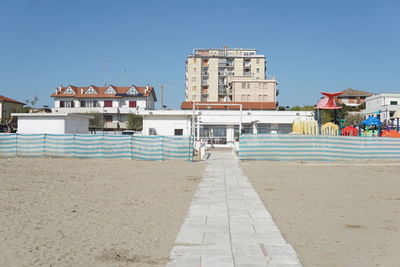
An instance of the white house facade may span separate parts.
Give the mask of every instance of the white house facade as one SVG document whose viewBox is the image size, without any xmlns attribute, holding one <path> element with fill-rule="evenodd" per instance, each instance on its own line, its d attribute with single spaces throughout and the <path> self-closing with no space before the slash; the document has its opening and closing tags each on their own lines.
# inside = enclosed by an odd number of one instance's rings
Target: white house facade
<svg viewBox="0 0 400 267">
<path fill-rule="evenodd" d="M 54 107 L 51 112 L 72 113 L 76 113 L 80 114 L 89 113 L 99 113 L 102 117 L 104 129 L 126 129 L 127 115 L 131 113 L 137 113 L 143 110 L 152 110 L 157 100 L 154 88 L 149 86 L 141 87 L 133 85 L 129 87 L 120 87 L 111 85 L 103 87 L 92 86 L 84 87 L 78 87 L 70 85 L 65 87 L 60 87 L 51 95 L 54 99 Z"/>
<path fill-rule="evenodd" d="M 366 109 L 362 112 L 366 117 L 379 114 L 381 121 L 389 124 L 390 120 L 393 116 L 396 111 L 400 109 L 400 93 L 380 93 L 366 98 Z"/>
</svg>

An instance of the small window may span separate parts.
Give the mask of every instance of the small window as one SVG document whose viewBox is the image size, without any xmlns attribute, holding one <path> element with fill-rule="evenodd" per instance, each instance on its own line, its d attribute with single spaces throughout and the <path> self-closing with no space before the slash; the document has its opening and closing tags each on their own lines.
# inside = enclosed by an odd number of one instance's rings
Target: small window
<svg viewBox="0 0 400 267">
<path fill-rule="evenodd" d="M 97 93 L 91 86 L 90 89 L 89 87 L 85 93 L 86 94 L 97 94 Z"/>
<path fill-rule="evenodd" d="M 247 89 L 250 89 L 250 83 L 247 83 Z"/>
<path fill-rule="evenodd" d="M 60 101 L 59 103 L 59 107 L 64 107 L 65 105 L 64 106 L 64 101 Z"/>
<path fill-rule="evenodd" d="M 112 101 L 110 100 L 104 100 L 104 107 L 112 107 Z"/>
<path fill-rule="evenodd" d="M 398 101 L 390 101 L 390 105 L 397 105 L 398 103 Z"/>
<path fill-rule="evenodd" d="M 137 106 L 137 101 L 129 101 L 129 107 L 133 108 Z"/>
<path fill-rule="evenodd" d="M 196 82 L 196 77 L 192 77 L 192 82 Z"/>
<path fill-rule="evenodd" d="M 192 89 L 194 91 L 196 91 L 196 86 L 193 86 Z"/>
<path fill-rule="evenodd" d="M 259 64 L 260 62 L 258 57 L 256 60 L 256 64 Z"/>
<path fill-rule="evenodd" d="M 256 73 L 259 73 L 260 69 L 258 68 L 256 68 Z"/>
<path fill-rule="evenodd" d="M 174 129 L 174 135 L 177 136 L 182 136 L 183 134 L 183 129 Z"/>
<path fill-rule="evenodd" d="M 80 101 L 80 107 L 85 107 L 86 105 L 85 106 L 85 101 Z"/>
<path fill-rule="evenodd" d="M 196 72 L 197 70 L 197 68 L 195 66 L 193 69 L 193 72 Z"/>
<path fill-rule="evenodd" d="M 242 83 L 241 86 L 242 89 L 245 89 L 246 87 L 246 83 Z"/>
</svg>

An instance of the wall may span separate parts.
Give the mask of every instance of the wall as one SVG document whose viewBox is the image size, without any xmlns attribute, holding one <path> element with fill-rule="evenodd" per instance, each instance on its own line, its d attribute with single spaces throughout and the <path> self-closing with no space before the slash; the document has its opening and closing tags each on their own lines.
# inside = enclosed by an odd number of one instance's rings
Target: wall
<svg viewBox="0 0 400 267">
<path fill-rule="evenodd" d="M 73 117 L 71 118 L 67 118 L 65 121 L 65 134 L 88 134 L 89 132 L 89 120 L 86 118 Z"/>
<path fill-rule="evenodd" d="M 208 91 L 208 101 L 210 102 L 214 102 L 218 101 L 218 70 L 219 68 L 218 58 L 210 58 L 209 61 L 209 75 L 208 82 L 209 86 Z"/>
<path fill-rule="evenodd" d="M 322 160 L 326 161 L 337 160 L 378 159 L 400 159 L 400 138 L 366 137 L 340 136 L 324 136 L 288 135 L 277 135 L 259 134 L 257 135 L 241 135 L 240 140 L 239 155 L 240 159 L 249 160 Z"/>
<path fill-rule="evenodd" d="M 0 121 L 4 119 L 5 120 L 10 118 L 11 117 L 11 113 L 15 113 L 23 111 L 22 110 L 23 105 L 9 102 L 0 102 Z"/>
<path fill-rule="evenodd" d="M 174 135 L 174 129 L 183 129 L 183 135 L 189 135 L 191 131 L 190 127 L 191 123 L 190 118 L 184 115 L 179 116 L 177 115 L 166 115 L 162 116 L 152 115 L 145 115 L 143 121 L 143 131 L 142 131 L 144 135 L 149 135 L 149 129 L 152 128 L 156 129 L 157 135 Z"/>
<path fill-rule="evenodd" d="M 274 81 L 267 82 L 255 81 L 247 81 L 244 80 L 240 81 L 232 81 L 233 93 L 233 101 L 240 102 L 276 102 L 276 82 Z M 242 95 L 250 95 L 249 99 L 242 100 Z M 243 83 L 245 84 L 245 88 L 241 88 Z M 260 94 L 262 97 L 261 99 L 259 98 Z"/>
<path fill-rule="evenodd" d="M 54 134 L 61 134 L 65 133 L 65 117 L 18 117 L 18 133 L 27 134 L 41 134 L 45 133 Z"/>
</svg>

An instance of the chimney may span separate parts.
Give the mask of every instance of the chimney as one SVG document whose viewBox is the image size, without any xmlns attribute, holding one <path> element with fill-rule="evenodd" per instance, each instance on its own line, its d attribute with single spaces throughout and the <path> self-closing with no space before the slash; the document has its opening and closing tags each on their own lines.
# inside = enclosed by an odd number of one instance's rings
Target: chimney
<svg viewBox="0 0 400 267">
<path fill-rule="evenodd" d="M 81 94 L 83 94 L 83 88 L 81 88 Z"/>
<path fill-rule="evenodd" d="M 58 92 L 58 91 L 56 88 L 55 93 L 56 96 Z"/>
<path fill-rule="evenodd" d="M 58 89 L 59 91 L 60 93 L 62 89 L 62 85 L 60 85 Z"/>
<path fill-rule="evenodd" d="M 146 95 L 149 89 L 149 86 L 147 85 L 146 86 L 145 93 Z"/>
</svg>

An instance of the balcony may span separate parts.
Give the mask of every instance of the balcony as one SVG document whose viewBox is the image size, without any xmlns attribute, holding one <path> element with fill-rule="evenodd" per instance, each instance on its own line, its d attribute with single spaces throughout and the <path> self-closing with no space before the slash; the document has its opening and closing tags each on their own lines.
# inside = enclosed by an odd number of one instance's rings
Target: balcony
<svg viewBox="0 0 400 267">
<path fill-rule="evenodd" d="M 202 86 L 208 85 L 208 79 L 204 80 L 202 80 L 201 83 Z"/>
<path fill-rule="evenodd" d="M 234 66 L 234 64 L 232 63 L 220 63 L 219 62 L 218 67 L 222 68 L 221 67 L 233 68 Z"/>
<path fill-rule="evenodd" d="M 94 113 L 115 114 L 124 114 L 135 113 L 139 109 L 144 109 L 144 107 L 136 107 L 132 108 L 126 107 L 120 107 L 122 108 L 114 107 L 76 107 L 74 108 L 54 108 L 53 107 L 52 112 L 65 113 L 82 113 L 80 114 L 89 113 Z"/>
</svg>

